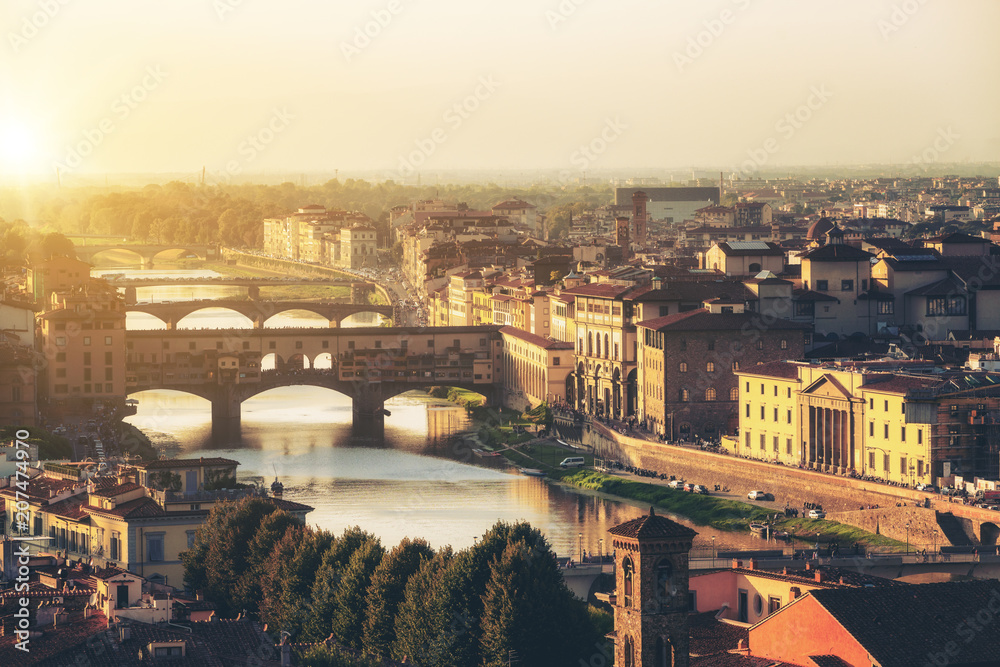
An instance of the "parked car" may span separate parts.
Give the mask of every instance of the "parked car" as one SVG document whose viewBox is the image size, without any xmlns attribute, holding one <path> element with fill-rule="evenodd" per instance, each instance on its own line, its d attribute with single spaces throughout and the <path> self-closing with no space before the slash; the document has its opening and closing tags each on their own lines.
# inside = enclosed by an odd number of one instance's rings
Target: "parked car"
<svg viewBox="0 0 1000 667">
<path fill-rule="evenodd" d="M 693 492 L 698 494 L 709 495 L 709 491 L 707 487 L 703 485 L 699 484 L 694 484 Z"/>
<path fill-rule="evenodd" d="M 748 499 L 753 500 L 765 501 L 768 500 L 773 500 L 773 495 L 767 492 L 759 490 L 752 490 L 747 495 Z"/>
<path fill-rule="evenodd" d="M 826 515 L 825 511 L 821 510 L 814 509 L 809 511 L 808 517 L 811 519 L 825 519 Z"/>
<path fill-rule="evenodd" d="M 677 489 L 682 489 L 685 483 L 683 480 L 671 480 L 668 485 L 670 488 Z"/>
<path fill-rule="evenodd" d="M 694 490 L 695 484 L 693 483 L 685 483 L 683 487 L 683 490 L 688 492 L 692 492 Z"/>
<path fill-rule="evenodd" d="M 567 457 L 559 464 L 561 468 L 581 467 L 585 465 L 584 457 Z"/>
<path fill-rule="evenodd" d="M 927 484 L 921 484 L 916 486 L 916 490 L 921 491 L 934 493 L 937 492 L 937 488 L 933 485 Z"/>
</svg>

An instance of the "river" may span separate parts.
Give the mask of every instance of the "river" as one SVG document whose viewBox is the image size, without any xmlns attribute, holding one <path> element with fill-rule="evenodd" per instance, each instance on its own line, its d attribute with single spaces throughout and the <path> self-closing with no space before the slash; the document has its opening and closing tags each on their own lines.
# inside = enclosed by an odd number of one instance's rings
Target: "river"
<svg viewBox="0 0 1000 667">
<path fill-rule="evenodd" d="M 609 528 L 647 512 L 648 508 L 484 465 L 452 436 L 469 426 L 464 408 L 414 391 L 388 401 L 384 443 L 357 445 L 350 439 L 351 399 L 332 391 L 314 387 L 289 387 L 268 391 L 243 403 L 241 446 L 221 448 L 212 447 L 210 405 L 206 400 L 176 391 L 148 391 L 132 395 L 139 400 L 138 413 L 126 420 L 140 429 L 169 457 L 221 456 L 239 461 L 238 479 L 269 484 L 277 476 L 284 485 L 286 498 L 315 507 L 307 519 L 310 524 L 336 532 L 355 524 L 378 536 L 387 547 L 406 537 L 423 537 L 435 547 L 450 545 L 457 549 L 468 547 L 496 522 L 525 520 L 541 530 L 559 555 L 577 557 L 581 549 L 594 554 L 606 549 Z M 242 294 L 242 288 L 181 285 L 138 289 L 139 301 L 229 298 Z M 763 548 L 762 540 L 748 534 L 724 533 L 673 517 L 699 531 L 695 547 L 715 548 Z M 250 321 L 235 312 L 216 309 L 199 311 L 178 322 L 178 328 L 251 327 Z M 327 326 L 326 320 L 302 311 L 272 317 L 267 326 Z M 204 277 L 217 274 L 207 270 L 125 271 L 129 276 Z M 148 314 L 129 314 L 128 329 L 164 328 L 163 323 Z M 378 315 L 363 313 L 343 326 L 373 326 Z"/>
</svg>

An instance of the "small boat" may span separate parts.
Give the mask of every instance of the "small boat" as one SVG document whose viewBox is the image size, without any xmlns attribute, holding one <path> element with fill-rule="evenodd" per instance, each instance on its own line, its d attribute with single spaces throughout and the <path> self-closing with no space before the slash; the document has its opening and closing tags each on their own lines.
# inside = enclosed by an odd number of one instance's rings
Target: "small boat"
<svg viewBox="0 0 1000 667">
<path fill-rule="evenodd" d="M 502 455 L 498 452 L 488 451 L 481 449 L 475 448 L 471 451 L 477 456 L 482 457 L 498 457 Z"/>
<path fill-rule="evenodd" d="M 773 533 L 773 537 L 776 539 L 786 540 L 790 540 L 791 536 L 789 532 L 784 530 L 780 530 Z"/>
<path fill-rule="evenodd" d="M 756 534 L 763 534 L 767 531 L 769 527 L 767 524 L 756 522 L 749 523 L 750 531 Z"/>
<path fill-rule="evenodd" d="M 520 468 L 521 473 L 529 476 L 542 477 L 547 474 L 545 471 L 537 469 L 525 468 Z"/>
<path fill-rule="evenodd" d="M 383 407 L 383 411 L 382 411 L 384 416 L 391 416 L 391 412 L 387 409 L 384 409 Z"/>
</svg>

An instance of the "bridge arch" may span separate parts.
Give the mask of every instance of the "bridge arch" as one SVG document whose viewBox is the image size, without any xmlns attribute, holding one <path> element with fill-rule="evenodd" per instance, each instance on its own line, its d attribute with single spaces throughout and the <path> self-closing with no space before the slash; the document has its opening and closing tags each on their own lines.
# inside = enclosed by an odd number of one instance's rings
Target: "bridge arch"
<svg viewBox="0 0 1000 667">
<path fill-rule="evenodd" d="M 199 251 L 195 249 L 182 246 L 171 248 L 164 248 L 156 252 L 149 255 L 149 258 L 154 261 L 158 259 L 166 261 L 170 261 L 178 259 L 185 259 L 192 255 L 196 258 L 201 259 L 206 259 L 208 254 L 204 251 Z M 166 256 L 168 253 L 174 256 Z"/>
<path fill-rule="evenodd" d="M 317 328 L 328 327 L 331 321 L 326 313 L 320 312 L 320 309 L 312 308 L 307 304 L 302 304 L 302 306 L 284 308 L 269 315 L 262 321 L 261 328 L 277 328 L 276 323 L 282 319 L 296 316 L 297 313 L 308 313 L 319 317 L 315 320 L 316 324 L 297 322 L 294 326 L 302 328 L 315 327 Z"/>
<path fill-rule="evenodd" d="M 317 354 L 312 361 L 312 368 L 320 370 L 332 369 L 332 363 L 333 361 L 332 354 L 328 352 L 322 352 L 324 353 Z"/>
<path fill-rule="evenodd" d="M 96 267 L 102 264 L 102 260 L 104 266 L 129 266 L 133 264 L 140 266 L 145 266 L 147 262 L 147 258 L 140 252 L 127 246 L 104 248 L 90 255 L 87 261 Z M 128 253 L 130 261 L 134 256 L 134 260 L 126 263 L 111 261 L 113 254 L 122 252 Z"/>
<path fill-rule="evenodd" d="M 138 400 L 140 408 L 143 406 L 143 394 L 150 392 L 166 392 L 170 394 L 185 395 L 193 396 L 210 402 L 214 397 L 214 388 L 209 385 L 202 387 L 195 385 L 191 385 L 181 389 L 177 389 L 170 387 L 151 389 L 145 389 L 134 391 L 127 393 L 127 398 L 133 398 Z"/>
<path fill-rule="evenodd" d="M 232 314 L 239 315 L 242 319 L 239 323 L 227 324 L 225 328 L 230 329 L 250 329 L 254 328 L 254 321 L 244 313 L 234 308 L 223 306 L 214 306 L 206 304 L 206 305 L 194 308 L 187 312 L 174 323 L 174 329 L 196 329 L 201 327 L 191 326 L 197 321 L 197 317 L 188 319 L 206 311 L 214 311 L 209 315 L 219 316 L 223 315 L 228 316 Z M 142 311 L 141 306 L 136 308 L 130 308 L 130 310 Z"/>
<path fill-rule="evenodd" d="M 982 522 L 980 529 L 980 541 L 983 546 L 997 546 L 1000 542 L 1000 528 L 996 523 L 990 522 Z"/>
<path fill-rule="evenodd" d="M 374 324 L 360 324 L 357 326 L 380 326 L 382 321 L 387 320 L 391 322 L 393 317 L 372 307 L 371 309 L 359 306 L 358 310 L 342 317 L 337 320 L 337 326 L 343 327 L 345 321 L 360 315 L 374 315 Z"/>
</svg>

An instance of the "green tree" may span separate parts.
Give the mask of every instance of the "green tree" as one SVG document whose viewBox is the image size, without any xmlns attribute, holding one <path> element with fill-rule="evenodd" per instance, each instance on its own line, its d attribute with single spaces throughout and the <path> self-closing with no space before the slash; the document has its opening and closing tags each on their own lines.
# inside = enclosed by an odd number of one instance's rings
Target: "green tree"
<svg viewBox="0 0 1000 667">
<path fill-rule="evenodd" d="M 256 497 L 249 497 L 233 502 L 224 502 L 213 507 L 205 521 L 198 529 L 193 547 L 181 554 L 185 572 L 185 581 L 191 588 L 204 590 L 206 596 L 218 606 L 219 616 L 228 617 L 240 611 L 234 598 L 238 583 L 246 573 L 248 565 L 244 555 L 264 517 L 276 511 L 274 504 L 267 500 Z"/>
<path fill-rule="evenodd" d="M 238 580 L 235 597 L 236 604 L 239 608 L 258 611 L 263 595 L 261 585 L 268 559 L 276 544 L 289 530 L 302 527 L 302 521 L 282 509 L 264 516 L 245 553 L 246 559 L 245 575 Z"/>
<path fill-rule="evenodd" d="M 335 539 L 333 535 L 327 531 L 316 530 L 308 526 L 300 529 L 290 529 L 276 544 L 267 561 L 261 587 L 262 596 L 260 608 L 261 620 L 297 636 L 308 619 L 310 608 L 308 596 L 314 585 L 318 569 L 326 552 Z"/>
<path fill-rule="evenodd" d="M 436 664 L 430 651 L 435 632 L 427 621 L 432 612 L 434 594 L 438 587 L 453 558 L 453 553 L 449 547 L 437 552 L 433 558 L 423 561 L 418 571 L 408 579 L 395 621 L 395 640 L 391 656 L 399 661 L 406 657 L 413 664 L 422 666 Z"/>
<path fill-rule="evenodd" d="M 309 617 L 305 625 L 305 637 L 313 641 L 321 641 L 328 637 L 332 629 L 332 620 L 337 609 L 337 597 L 340 587 L 340 581 L 353 555 L 367 542 L 377 541 L 377 538 L 356 526 L 345 529 L 342 535 L 334 539 L 322 557 L 311 591 Z"/>
<path fill-rule="evenodd" d="M 422 564 L 433 557 L 434 551 L 426 541 L 405 538 L 382 559 L 372 576 L 365 602 L 366 610 L 363 637 L 364 650 L 377 655 L 388 656 L 395 641 L 395 621 L 399 607 L 404 598 L 406 586 L 410 578 L 418 572 Z"/>
<path fill-rule="evenodd" d="M 366 596 L 374 572 L 386 552 L 378 540 L 369 540 L 360 546 L 352 556 L 341 577 L 335 599 L 334 612 L 331 626 L 334 635 L 341 644 L 354 648 L 360 648 L 364 626 L 366 608 L 365 604 Z"/>
</svg>

